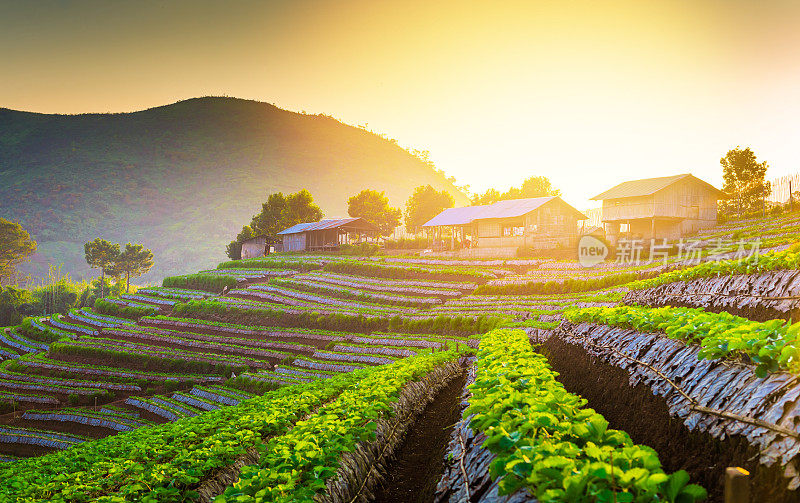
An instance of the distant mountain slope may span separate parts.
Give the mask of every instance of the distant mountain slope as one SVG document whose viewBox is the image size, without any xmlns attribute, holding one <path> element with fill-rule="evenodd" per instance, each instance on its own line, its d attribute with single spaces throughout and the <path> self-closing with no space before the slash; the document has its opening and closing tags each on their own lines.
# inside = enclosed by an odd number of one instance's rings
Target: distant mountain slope
<svg viewBox="0 0 800 503">
<path fill-rule="evenodd" d="M 258 209 L 269 193 L 279 191 L 287 193 L 308 187 L 327 216 L 346 216 L 346 199 L 366 187 L 385 191 L 394 205 L 402 206 L 416 185 L 429 184 L 453 193 L 458 204 L 467 204 L 466 197 L 439 173 L 389 140 L 324 116 L 296 114 L 264 103 L 230 98 L 197 98 L 138 112 L 117 114 L 51 115 L 0 109 L 0 216 L 19 221 L 37 237 L 41 250 L 27 270 L 39 274 L 51 263 L 65 263 L 65 271 L 79 277 L 90 272 L 83 259 L 83 243 L 98 236 L 117 242 L 137 241 L 154 250 L 156 266 L 142 281 L 156 281 L 165 275 L 195 271 L 223 261 L 225 246 Z"/>
</svg>

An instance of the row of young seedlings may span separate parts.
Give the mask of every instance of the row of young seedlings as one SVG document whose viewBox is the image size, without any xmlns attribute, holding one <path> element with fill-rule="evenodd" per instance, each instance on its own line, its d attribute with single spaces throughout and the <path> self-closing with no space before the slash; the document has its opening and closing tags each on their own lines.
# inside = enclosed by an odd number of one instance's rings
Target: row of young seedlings
<svg viewBox="0 0 800 503">
<path fill-rule="evenodd" d="M 608 428 L 608 423 L 602 416 L 586 406 L 586 400 L 568 392 L 556 378 L 545 357 L 534 351 L 525 333 L 519 330 L 494 330 L 482 338 L 475 365 L 475 383 L 469 388 L 472 395 L 465 415 L 471 416 L 470 428 L 487 436 L 483 446 L 495 455 L 490 472 L 493 479 L 499 479 L 500 494 L 511 494 L 523 488 L 540 501 L 568 501 L 572 502 L 615 501 L 621 502 L 644 501 L 693 502 L 707 498 L 703 487 L 688 483 L 689 476 L 684 470 L 667 475 L 662 468 L 656 452 L 649 447 L 634 444 L 625 432 Z"/>
<path fill-rule="evenodd" d="M 82 409 L 67 409 L 58 411 L 40 410 L 32 410 L 26 411 L 21 418 L 28 420 L 52 421 L 73 423 L 110 429 L 120 432 L 123 431 L 131 431 L 139 427 L 146 425 L 148 423 L 129 417 L 124 417 L 119 415 Z"/>
</svg>

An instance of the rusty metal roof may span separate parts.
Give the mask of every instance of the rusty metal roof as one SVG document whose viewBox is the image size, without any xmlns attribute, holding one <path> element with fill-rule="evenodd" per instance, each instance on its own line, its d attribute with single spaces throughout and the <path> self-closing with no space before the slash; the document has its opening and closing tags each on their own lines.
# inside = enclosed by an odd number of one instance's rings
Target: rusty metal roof
<svg viewBox="0 0 800 503">
<path fill-rule="evenodd" d="M 286 229 L 277 233 L 279 235 L 303 233 L 304 232 L 331 229 L 342 227 L 357 227 L 370 230 L 378 230 L 373 225 L 359 217 L 353 218 L 325 219 L 315 222 L 300 223 Z"/>
<path fill-rule="evenodd" d="M 586 219 L 586 216 L 556 196 L 545 197 L 505 200 L 488 205 L 473 206 L 458 208 L 448 208 L 424 224 L 423 227 L 466 225 L 476 220 L 502 218 L 513 218 L 522 216 L 539 208 L 550 201 L 558 200 L 577 214 L 579 219 Z"/>
<path fill-rule="evenodd" d="M 601 193 L 589 199 L 593 200 L 614 199 L 621 198 L 643 196 L 651 195 L 685 178 L 689 178 L 706 186 L 711 190 L 716 192 L 718 196 L 723 196 L 722 192 L 718 189 L 704 181 L 690 174 L 680 174 L 671 176 L 643 179 L 623 182 L 602 193 Z"/>
</svg>

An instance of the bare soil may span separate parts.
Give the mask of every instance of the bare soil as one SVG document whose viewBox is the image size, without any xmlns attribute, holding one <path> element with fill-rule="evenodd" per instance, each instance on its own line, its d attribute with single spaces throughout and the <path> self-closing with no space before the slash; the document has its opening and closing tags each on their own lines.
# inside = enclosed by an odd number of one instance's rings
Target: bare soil
<svg viewBox="0 0 800 503">
<path fill-rule="evenodd" d="M 444 470 L 444 458 L 451 433 L 455 424 L 460 418 L 460 396 L 466 380 L 466 372 L 454 379 L 442 390 L 417 419 L 387 467 L 387 474 L 380 486 L 376 488 L 374 501 L 382 503 L 432 503 L 436 486 Z"/>
</svg>

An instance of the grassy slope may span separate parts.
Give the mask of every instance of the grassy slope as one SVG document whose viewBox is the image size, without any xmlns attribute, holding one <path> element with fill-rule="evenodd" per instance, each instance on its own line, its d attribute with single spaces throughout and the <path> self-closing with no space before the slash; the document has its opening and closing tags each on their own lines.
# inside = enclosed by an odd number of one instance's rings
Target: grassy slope
<svg viewBox="0 0 800 503">
<path fill-rule="evenodd" d="M 327 216 L 346 216 L 346 198 L 364 188 L 384 189 L 394 205 L 402 206 L 415 186 L 428 183 L 456 194 L 457 204 L 466 204 L 466 198 L 432 169 L 389 141 L 368 132 L 342 124 L 330 118 L 292 113 L 264 103 L 228 98 L 200 98 L 129 114 L 46 115 L 0 109 L 0 216 L 21 221 L 39 240 L 42 252 L 28 268 L 39 273 L 50 262 L 65 262 L 65 271 L 77 276 L 89 272 L 83 260 L 82 243 L 98 236 L 117 241 L 140 241 L 154 250 L 157 266 L 143 281 L 155 281 L 165 275 L 202 269 L 224 259 L 224 246 L 252 216 L 270 192 L 309 188 Z"/>
</svg>

